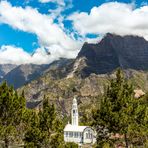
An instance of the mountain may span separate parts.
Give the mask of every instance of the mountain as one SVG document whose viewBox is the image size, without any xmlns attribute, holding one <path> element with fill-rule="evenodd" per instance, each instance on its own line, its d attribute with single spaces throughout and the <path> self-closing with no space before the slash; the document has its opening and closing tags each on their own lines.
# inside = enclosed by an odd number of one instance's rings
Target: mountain
<svg viewBox="0 0 148 148">
<path fill-rule="evenodd" d="M 30 64 L 26 64 L 24 65 L 20 65 L 15 68 L 6 74 L 3 78 L 3 80 L 6 80 L 9 85 L 13 85 L 15 89 L 20 87 L 24 85 L 26 83 L 30 82 L 30 81 L 35 79 L 42 75 L 43 71 L 46 69 L 47 65 L 38 65 Z"/>
<path fill-rule="evenodd" d="M 24 90 L 27 101 L 28 106 L 32 107 L 36 107 L 41 101 L 45 95 L 53 102 L 57 105 L 58 109 L 64 114 L 69 114 L 70 106 L 73 96 L 77 95 L 78 99 L 79 107 L 85 108 L 83 107 L 89 108 L 90 104 L 96 103 L 96 99 L 104 92 L 104 88 L 108 83 L 111 78 L 114 78 L 116 69 L 120 67 L 124 72 L 126 76 L 134 85 L 134 89 L 141 89 L 145 92 L 147 91 L 148 87 L 148 41 L 141 37 L 128 35 L 126 36 L 121 36 L 107 33 L 101 41 L 96 44 L 84 43 L 76 59 L 66 59 L 62 58 L 50 64 L 44 65 L 36 65 L 32 64 L 20 65 L 18 66 L 9 64 L 5 65 L 0 65 L 0 73 L 1 77 L 0 81 L 6 80 L 9 85 L 14 85 L 14 88 L 18 89 L 18 93 Z"/>
<path fill-rule="evenodd" d="M 125 36 L 121 36 L 108 33 L 99 43 L 95 44 L 91 44 L 85 43 L 79 53 L 76 59 L 74 66 L 75 66 L 75 71 L 72 73 L 77 73 L 81 75 L 82 77 L 86 77 L 90 75 L 91 73 L 100 74 L 104 74 L 112 72 L 114 70 L 119 67 L 123 69 L 127 69 L 142 70 L 147 71 L 148 69 L 148 41 L 141 37 L 129 35 Z"/>
<path fill-rule="evenodd" d="M 1 79 L 9 72 L 17 66 L 18 65 L 8 64 L 0 64 L 0 79 Z"/>
<path fill-rule="evenodd" d="M 66 77 L 67 77 L 68 73 L 70 73 L 72 68 L 73 68 L 73 64 L 75 60 L 73 59 L 60 58 L 60 59 L 55 61 L 50 64 L 49 63 L 48 70 L 47 68 L 45 72 L 44 70 L 44 75 L 48 75 L 48 76 L 53 78 L 54 79 L 60 79 Z"/>
<path fill-rule="evenodd" d="M 53 102 L 57 105 L 59 110 L 63 112 L 63 114 L 69 114 L 70 106 L 73 97 L 76 95 L 78 99 L 79 108 L 90 108 L 90 104 L 96 104 L 96 99 L 104 92 L 104 88 L 108 83 L 111 78 L 114 78 L 116 69 L 120 67 L 124 72 L 127 78 L 134 84 L 134 88 L 142 89 L 143 91 L 147 91 L 148 87 L 148 41 L 141 37 L 135 36 L 122 36 L 111 34 L 107 34 L 99 43 L 93 44 L 85 43 L 79 53 L 76 59 L 67 61 L 66 63 L 62 63 L 60 67 L 49 68 L 42 76 L 28 84 L 24 86 L 17 91 L 21 92 L 23 89 L 28 102 L 38 102 L 42 100 L 45 95 Z"/>
<path fill-rule="evenodd" d="M 15 65 L 1 65 L 0 70 L 2 76 L 0 80 L 1 81 L 2 81 L 6 80 L 9 85 L 13 85 L 15 89 L 16 89 L 23 86 L 24 85 L 38 78 L 44 74 L 44 73 L 48 73 L 49 70 L 51 75 L 52 76 L 56 78 L 56 74 L 52 71 L 55 71 L 55 69 L 58 69 L 58 73 L 59 71 L 61 76 L 63 72 L 63 76 L 64 75 L 64 69 L 62 69 L 63 71 L 60 72 L 60 70 L 62 67 L 71 61 L 71 59 L 66 59 L 62 58 L 58 60 L 53 62 L 53 63 L 45 65 L 44 65 L 26 64 L 17 66 Z"/>
</svg>

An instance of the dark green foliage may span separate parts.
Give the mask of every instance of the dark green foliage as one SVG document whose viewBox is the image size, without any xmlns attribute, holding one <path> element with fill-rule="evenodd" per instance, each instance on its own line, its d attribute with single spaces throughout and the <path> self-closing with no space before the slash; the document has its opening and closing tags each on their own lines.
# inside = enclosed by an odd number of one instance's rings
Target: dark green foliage
<svg viewBox="0 0 148 148">
<path fill-rule="evenodd" d="M 78 144 L 71 142 L 67 143 L 66 142 L 65 148 L 78 148 Z"/>
<path fill-rule="evenodd" d="M 134 98 L 133 90 L 133 86 L 125 79 L 124 78 L 122 73 L 121 70 L 118 70 L 116 75 L 116 79 L 112 80 L 111 79 L 110 85 L 107 90 L 103 98 L 102 98 L 97 110 L 93 113 L 94 125 L 96 128 L 98 135 L 97 139 L 98 145 L 102 145 L 102 147 L 103 147 L 102 143 L 106 143 L 107 141 L 110 146 L 111 146 L 113 142 L 114 144 L 120 141 L 122 138 L 114 139 L 116 138 L 111 138 L 112 136 L 113 135 L 118 133 L 119 135 L 124 137 L 124 139 L 126 147 L 130 145 L 142 145 L 146 142 L 147 138 L 146 136 L 146 132 L 143 132 L 148 130 L 148 128 L 146 124 L 148 123 L 147 116 L 147 103 L 146 98 L 137 98 L 139 99 Z"/>
<path fill-rule="evenodd" d="M 49 103 L 48 99 L 44 98 L 43 103 L 43 105 L 42 109 L 39 110 L 39 112 L 34 113 L 31 119 L 26 133 L 25 134 L 25 140 L 24 138 L 25 143 L 25 147 L 29 147 L 30 145 L 38 148 L 41 147 L 49 148 L 47 147 L 56 148 L 62 148 L 64 143 L 63 138 L 63 127 L 62 122 L 57 115 L 54 105 Z"/>
<path fill-rule="evenodd" d="M 4 140 L 5 143 L 5 147 L 8 147 L 10 142 L 13 142 L 15 136 L 15 140 L 17 138 L 19 138 L 19 136 L 17 136 L 19 132 L 19 127 L 21 124 L 23 120 L 23 113 L 25 109 L 25 99 L 23 93 L 21 94 L 23 95 L 18 96 L 17 92 L 11 87 L 8 87 L 6 82 L 3 82 L 0 87 L 0 139 Z"/>
<path fill-rule="evenodd" d="M 15 143 L 21 144 L 24 143 L 24 147 L 29 148 L 50 148 L 48 147 L 55 148 L 61 148 L 65 147 L 65 144 L 63 138 L 63 127 L 64 129 L 63 123 L 60 117 L 61 116 L 58 116 L 54 105 L 49 103 L 48 99 L 44 98 L 43 100 L 43 104 L 42 108 L 38 111 L 27 109 L 26 108 L 26 104 L 24 96 L 24 90 L 21 95 L 18 95 L 16 91 L 11 87 L 7 86 L 6 82 L 4 82 L 0 87 L 0 141 L 4 141 L 4 147 L 6 148 Z"/>
<path fill-rule="evenodd" d="M 42 144 L 43 138 L 43 136 L 41 130 L 39 128 L 39 119 L 37 115 L 34 111 L 29 111 L 28 114 L 29 114 L 28 119 L 28 123 L 26 129 L 24 140 L 25 144 L 26 145 L 24 146 L 29 148 L 31 146 L 32 148 L 35 147 L 40 148 Z"/>
</svg>

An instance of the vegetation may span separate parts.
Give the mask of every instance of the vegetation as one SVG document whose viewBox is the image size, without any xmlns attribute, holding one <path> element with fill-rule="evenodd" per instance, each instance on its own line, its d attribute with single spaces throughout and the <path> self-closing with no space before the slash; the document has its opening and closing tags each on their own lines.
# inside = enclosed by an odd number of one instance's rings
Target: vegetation
<svg viewBox="0 0 148 148">
<path fill-rule="evenodd" d="M 24 92 L 19 96 L 15 90 L 11 87 L 7 86 L 6 82 L 4 82 L 0 87 L 0 141 L 5 143 L 2 147 L 7 148 L 11 145 L 16 144 L 23 144 L 25 148 L 57 148 L 76 148 L 77 146 L 76 144 L 72 143 L 65 144 L 63 138 L 63 123 L 60 116 L 58 116 L 55 108 L 53 104 L 50 104 L 50 103 L 48 99 L 44 97 L 42 106 L 38 111 L 27 109 L 24 94 Z"/>
<path fill-rule="evenodd" d="M 5 147 L 7 148 L 10 145 L 8 144 L 14 141 L 14 139 L 21 140 L 19 135 L 17 134 L 22 134 L 20 130 L 22 124 L 23 118 L 23 113 L 25 110 L 25 100 L 23 92 L 21 96 L 18 96 L 17 92 L 12 89 L 14 88 L 6 86 L 8 85 L 6 83 L 5 81 L 0 87 L 0 137 L 4 142 Z"/>
<path fill-rule="evenodd" d="M 108 147 L 113 147 L 116 145 L 125 145 L 125 147 L 134 146 L 145 146 L 148 141 L 147 132 L 148 134 L 148 96 L 143 97 L 136 99 L 135 97 L 134 99 L 133 86 L 125 79 L 121 70 L 118 70 L 116 75 L 116 79 L 111 80 L 109 87 L 108 87 L 106 92 L 102 98 L 100 103 L 97 108 L 93 113 L 93 121 L 94 119 L 93 125 L 95 126 L 97 133 L 97 145 L 102 148 L 104 145 L 108 145 Z"/>
<path fill-rule="evenodd" d="M 111 80 L 110 79 L 110 83 L 106 89 L 105 93 L 97 98 L 96 96 L 91 96 L 90 101 L 84 99 L 83 103 L 79 99 L 80 119 L 80 125 L 92 125 L 97 133 L 97 140 L 96 147 L 101 148 L 114 147 L 120 145 L 124 147 L 148 147 L 148 94 L 145 95 L 139 98 L 134 98 L 134 89 L 132 84 L 130 80 L 125 79 L 123 74 L 119 69 L 116 74 L 116 78 Z M 11 145 L 16 145 L 20 144 L 27 148 L 76 148 L 79 146 L 74 143 L 65 143 L 63 139 L 63 130 L 66 118 L 62 116 L 64 114 L 59 114 L 59 108 L 58 111 L 52 103 L 50 103 L 54 101 L 49 99 L 53 97 L 53 96 L 44 97 L 42 105 L 38 110 L 28 109 L 26 107 L 25 97 L 23 92 L 18 95 L 16 91 L 11 87 L 7 86 L 6 81 L 0 85 L 0 142 L 4 143 L 4 148 L 7 148 Z M 78 92 L 79 89 L 76 82 L 71 79 L 66 79 L 65 83 L 61 82 L 56 83 L 50 83 L 54 89 L 58 85 L 59 91 L 64 93 L 59 94 L 57 93 L 55 97 L 69 98 L 70 95 L 73 95 Z M 84 81 L 89 87 L 90 81 L 95 82 L 93 78 L 90 80 Z M 99 85 L 99 81 L 95 85 Z M 84 96 L 84 89 L 83 94 Z"/>
</svg>

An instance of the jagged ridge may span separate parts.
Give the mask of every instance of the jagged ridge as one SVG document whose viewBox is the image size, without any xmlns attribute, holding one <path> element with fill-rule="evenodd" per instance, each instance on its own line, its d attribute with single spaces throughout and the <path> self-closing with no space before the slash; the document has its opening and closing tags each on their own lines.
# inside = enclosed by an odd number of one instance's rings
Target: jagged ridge
<svg viewBox="0 0 148 148">
<path fill-rule="evenodd" d="M 148 41 L 141 37 L 128 35 L 126 36 L 122 36 L 111 34 L 108 33 L 100 42 L 96 44 L 92 44 L 86 43 L 84 44 L 77 57 L 75 63 L 81 59 L 85 59 L 85 63 L 83 60 L 83 64 L 78 66 L 80 67 L 79 68 L 77 72 L 78 73 L 83 77 L 89 76 L 92 73 L 99 74 L 103 74 L 112 72 L 114 70 L 119 67 L 123 69 L 145 70 L 147 71 L 148 69 Z"/>
</svg>

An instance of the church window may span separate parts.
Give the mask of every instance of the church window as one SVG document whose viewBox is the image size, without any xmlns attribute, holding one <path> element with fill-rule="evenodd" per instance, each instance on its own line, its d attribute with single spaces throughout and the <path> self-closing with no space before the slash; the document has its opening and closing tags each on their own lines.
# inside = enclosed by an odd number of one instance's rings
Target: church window
<svg viewBox="0 0 148 148">
<path fill-rule="evenodd" d="M 76 132 L 74 132 L 74 136 L 76 139 Z"/>
<path fill-rule="evenodd" d="M 89 130 L 87 130 L 86 137 L 87 139 L 91 139 L 92 138 L 91 131 Z"/>
<path fill-rule="evenodd" d="M 74 134 L 72 133 L 74 132 L 71 132 L 71 136 L 72 138 Z"/>
<path fill-rule="evenodd" d="M 80 131 L 79 133 L 79 137 L 82 137 L 82 133 Z"/>
<path fill-rule="evenodd" d="M 74 133 L 72 131 L 71 134 L 72 138 L 74 135 Z"/>
<path fill-rule="evenodd" d="M 76 137 L 78 137 L 78 132 L 76 132 Z"/>
<path fill-rule="evenodd" d="M 86 139 L 88 139 L 88 133 L 86 133 Z"/>
<path fill-rule="evenodd" d="M 90 130 L 88 130 L 85 137 L 87 138 L 85 139 L 92 139 L 93 135 L 92 137 L 92 134 Z"/>
<path fill-rule="evenodd" d="M 71 137 L 71 132 L 69 132 L 69 137 Z"/>
<path fill-rule="evenodd" d="M 74 137 L 77 138 L 78 136 L 78 132 L 74 132 Z"/>
<path fill-rule="evenodd" d="M 88 136 L 89 134 L 88 138 L 91 139 L 91 133 L 89 131 Z"/>
<path fill-rule="evenodd" d="M 68 137 L 68 132 L 66 132 L 66 137 Z"/>
<path fill-rule="evenodd" d="M 91 132 L 90 137 L 92 140 L 92 134 Z"/>
</svg>

